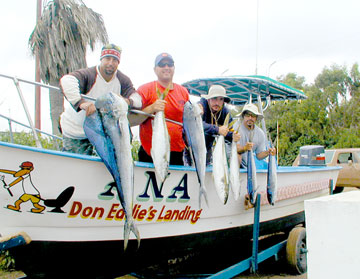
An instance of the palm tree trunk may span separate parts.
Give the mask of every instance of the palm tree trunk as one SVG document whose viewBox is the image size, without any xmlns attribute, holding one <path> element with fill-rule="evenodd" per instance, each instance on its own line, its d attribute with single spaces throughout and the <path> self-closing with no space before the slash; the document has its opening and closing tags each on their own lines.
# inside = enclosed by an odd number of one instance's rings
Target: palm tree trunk
<svg viewBox="0 0 360 279">
<path fill-rule="evenodd" d="M 64 98 L 61 92 L 54 90 L 50 89 L 49 91 L 50 93 L 49 97 L 50 105 L 50 112 L 52 127 L 52 133 L 55 135 L 61 135 L 60 128 L 59 130 L 60 124 L 60 116 L 64 109 Z M 59 81 L 54 81 L 50 82 L 50 85 L 54 86 L 59 87 Z"/>
</svg>

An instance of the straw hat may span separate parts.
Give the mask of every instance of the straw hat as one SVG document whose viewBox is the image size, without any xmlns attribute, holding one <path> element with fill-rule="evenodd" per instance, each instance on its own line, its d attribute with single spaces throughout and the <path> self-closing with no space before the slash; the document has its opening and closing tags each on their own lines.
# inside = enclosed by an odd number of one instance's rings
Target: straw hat
<svg viewBox="0 0 360 279">
<path fill-rule="evenodd" d="M 255 104 L 251 103 L 249 104 L 247 104 L 244 106 L 240 115 L 241 115 L 242 118 L 243 116 L 243 114 L 247 111 L 248 111 L 256 115 L 258 120 L 260 120 L 264 117 L 263 116 L 259 111 L 258 108 Z"/>
<path fill-rule="evenodd" d="M 225 102 L 228 103 L 229 103 L 231 99 L 226 95 L 226 91 L 224 87 L 220 85 L 212 85 L 209 90 L 208 93 L 209 94 L 203 94 L 200 96 L 208 100 L 214 98 L 219 97 L 223 97 Z"/>
</svg>

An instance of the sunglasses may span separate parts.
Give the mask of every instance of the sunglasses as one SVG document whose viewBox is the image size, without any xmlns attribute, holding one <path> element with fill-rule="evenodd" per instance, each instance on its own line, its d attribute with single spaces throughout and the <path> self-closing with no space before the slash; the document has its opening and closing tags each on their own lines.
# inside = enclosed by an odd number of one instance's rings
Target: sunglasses
<svg viewBox="0 0 360 279">
<path fill-rule="evenodd" d="M 244 114 L 244 116 L 249 117 L 253 117 L 253 118 L 257 117 L 257 115 L 247 112 Z"/>
<path fill-rule="evenodd" d="M 174 63 L 172 62 L 159 62 L 157 66 L 161 68 L 164 68 L 165 66 L 172 67 L 174 66 Z"/>
</svg>

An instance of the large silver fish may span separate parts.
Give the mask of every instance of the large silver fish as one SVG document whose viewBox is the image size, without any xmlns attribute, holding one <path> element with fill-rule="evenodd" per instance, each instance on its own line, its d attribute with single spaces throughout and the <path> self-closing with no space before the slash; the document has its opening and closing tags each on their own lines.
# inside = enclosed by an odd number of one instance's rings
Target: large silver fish
<svg viewBox="0 0 360 279">
<path fill-rule="evenodd" d="M 256 167 L 254 155 L 252 150 L 249 150 L 247 153 L 248 158 L 247 163 L 247 188 L 251 204 L 255 204 L 258 186 L 257 184 L 256 171 Z"/>
<path fill-rule="evenodd" d="M 236 142 L 233 141 L 231 145 L 230 164 L 230 175 L 229 173 L 230 179 L 230 186 L 234 195 L 235 200 L 238 200 L 240 193 L 241 188 L 240 181 L 240 167 L 238 157 Z"/>
<path fill-rule="evenodd" d="M 225 144 L 224 136 L 219 135 L 217 139 L 213 153 L 213 177 L 216 190 L 219 197 L 222 203 L 226 204 L 229 194 L 229 172 L 227 159 L 226 155 Z"/>
<path fill-rule="evenodd" d="M 201 116 L 201 110 L 198 104 L 192 104 L 189 101 L 184 104 L 183 121 L 183 128 L 184 128 L 189 147 L 190 147 L 192 156 L 194 160 L 198 178 L 200 184 L 199 199 L 199 207 L 201 207 L 201 196 L 204 196 L 205 201 L 208 206 L 206 187 L 205 186 L 206 160 L 206 153 L 207 153 L 204 133 L 202 117 Z"/>
<path fill-rule="evenodd" d="M 152 138 L 151 157 L 152 157 L 156 173 L 160 179 L 162 185 L 163 184 L 168 175 L 169 164 L 170 160 L 170 140 L 165 119 L 164 111 L 157 111 L 152 123 Z M 169 90 L 167 88 L 163 94 L 162 93 L 163 99 Z M 160 98 L 160 92 L 157 88 L 157 93 Z"/>
<path fill-rule="evenodd" d="M 213 151 L 213 177 L 216 190 L 219 197 L 223 204 L 226 204 L 229 194 L 229 168 L 226 153 L 224 136 L 220 135 L 217 138 L 214 150 Z M 229 119 L 230 115 L 228 114 L 224 121 L 224 126 L 229 126 Z"/>
<path fill-rule="evenodd" d="M 267 179 L 267 198 L 270 204 L 274 205 L 277 198 L 277 171 L 276 160 L 276 156 L 269 154 L 268 170 Z M 270 147 L 272 147 L 271 140 L 270 142 Z"/>
<path fill-rule="evenodd" d="M 132 215 L 133 207 L 134 173 L 134 168 L 131 150 L 130 130 L 127 117 L 128 107 L 127 103 L 123 98 L 112 93 L 108 93 L 98 98 L 95 103 L 98 112 L 92 115 L 85 120 L 84 129 L 88 138 L 94 145 L 99 155 L 103 159 L 106 166 L 114 178 L 117 188 L 121 204 L 125 213 L 126 218 L 124 226 L 124 248 L 126 249 L 131 230 L 138 240 L 138 247 L 140 244 L 140 235 Z"/>
</svg>

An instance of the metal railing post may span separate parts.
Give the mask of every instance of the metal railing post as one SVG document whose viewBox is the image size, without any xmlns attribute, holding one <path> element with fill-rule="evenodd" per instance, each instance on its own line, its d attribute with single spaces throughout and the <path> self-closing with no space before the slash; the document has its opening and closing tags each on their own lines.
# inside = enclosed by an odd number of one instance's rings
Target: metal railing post
<svg viewBox="0 0 360 279">
<path fill-rule="evenodd" d="M 14 76 L 13 80 L 18 92 L 20 98 L 24 109 L 30 126 L 34 135 L 35 140 L 37 148 L 42 148 L 41 142 L 40 141 L 38 137 L 30 114 L 24 99 L 19 83 L 18 79 L 15 77 Z"/>
</svg>

